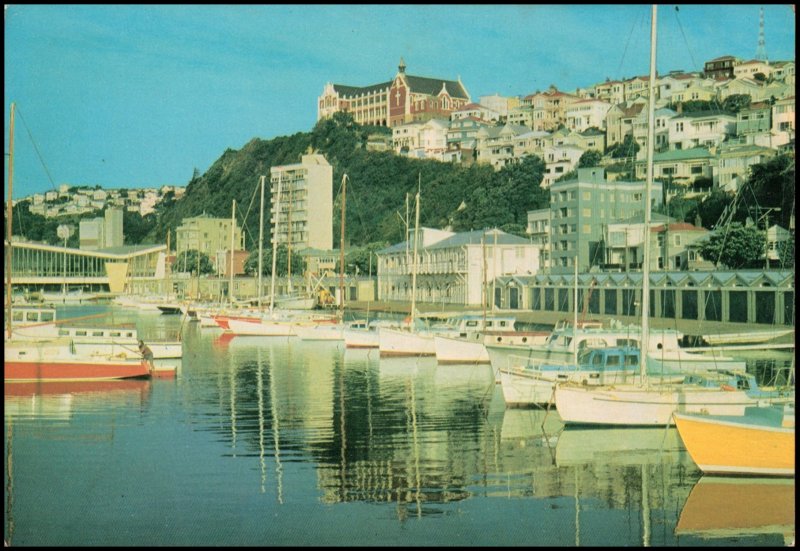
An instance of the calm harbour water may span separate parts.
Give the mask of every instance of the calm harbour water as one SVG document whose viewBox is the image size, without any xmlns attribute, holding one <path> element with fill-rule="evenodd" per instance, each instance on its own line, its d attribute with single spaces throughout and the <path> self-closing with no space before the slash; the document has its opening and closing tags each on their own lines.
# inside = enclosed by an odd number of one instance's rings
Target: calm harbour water
<svg viewBox="0 0 800 551">
<path fill-rule="evenodd" d="M 437 366 L 435 358 L 379 359 L 376 351 L 344 349 L 343 343 L 302 341 L 296 338 L 238 337 L 231 339 L 175 317 L 97 306 L 61 309 L 60 318 L 111 311 L 115 322 L 135 322 L 145 338 L 164 338 L 183 332 L 184 357 L 176 380 L 124 381 L 107 387 L 43 388 L 31 393 L 5 388 L 5 540 L 13 546 L 163 545 L 174 546 L 238 545 L 459 546 L 782 546 L 794 542 L 794 480 L 703 478 L 672 429 L 564 429 L 555 410 L 507 409 L 489 366 Z"/>
</svg>

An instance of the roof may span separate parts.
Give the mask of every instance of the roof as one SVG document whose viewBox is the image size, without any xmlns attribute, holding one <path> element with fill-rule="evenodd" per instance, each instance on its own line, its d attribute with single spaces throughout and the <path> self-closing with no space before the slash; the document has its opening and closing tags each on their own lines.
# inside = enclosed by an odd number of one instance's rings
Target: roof
<svg viewBox="0 0 800 551">
<path fill-rule="evenodd" d="M 732 113 L 716 110 L 714 111 L 701 111 L 685 113 L 680 114 L 676 118 L 680 117 L 685 118 L 704 118 L 721 117 L 736 118 Z"/>
<path fill-rule="evenodd" d="M 481 244 L 482 240 L 485 236 L 487 246 L 495 244 L 495 233 L 497 245 L 515 245 L 530 244 L 529 240 L 497 230 L 476 230 L 469 232 L 462 232 L 437 242 L 424 249 L 446 248 L 457 247 L 473 244 Z"/>
<path fill-rule="evenodd" d="M 451 97 L 470 99 L 460 82 L 456 81 L 406 75 L 405 77 L 408 83 L 411 92 L 424 94 L 434 96 L 438 95 L 444 86 Z"/>
<path fill-rule="evenodd" d="M 337 84 L 333 84 L 333 88 L 340 96 L 349 97 L 365 94 L 372 94 L 381 90 L 387 89 L 392 85 L 391 81 L 364 87 L 359 87 Z"/>
<path fill-rule="evenodd" d="M 654 154 L 653 159 L 654 162 L 665 161 L 674 161 L 694 159 L 708 159 L 714 157 L 706 148 L 698 147 L 684 150 L 677 150 Z"/>
</svg>

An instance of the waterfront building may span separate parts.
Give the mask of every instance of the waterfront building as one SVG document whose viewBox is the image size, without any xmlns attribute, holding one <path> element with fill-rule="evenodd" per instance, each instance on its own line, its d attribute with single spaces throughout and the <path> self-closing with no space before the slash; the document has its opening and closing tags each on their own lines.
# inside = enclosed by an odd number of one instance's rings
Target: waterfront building
<svg viewBox="0 0 800 551">
<path fill-rule="evenodd" d="M 406 65 L 401 57 L 397 73 L 392 80 L 364 87 L 359 87 L 328 83 L 319 97 L 317 108 L 317 121 L 330 117 L 337 112 L 350 112 L 359 124 L 392 127 L 413 122 L 424 122 L 433 118 L 449 119 L 451 113 L 470 103 L 470 97 L 460 78 L 455 81 L 436 78 L 422 77 L 406 74 Z"/>
<path fill-rule="evenodd" d="M 462 305 L 480 307 L 483 303 L 484 284 L 502 275 L 529 275 L 536 272 L 539 266 L 539 246 L 531 243 L 526 239 L 497 230 L 484 230 L 456 233 L 420 227 L 416 264 L 414 260 L 413 237 L 377 252 L 378 301 L 412 301 L 413 275 L 416 268 L 416 301 L 423 303 Z"/>
<path fill-rule="evenodd" d="M 748 270 L 728 271 L 715 269 L 704 271 L 663 271 L 650 274 L 650 318 L 662 318 L 665 323 L 687 327 L 704 322 L 736 323 L 745 326 L 754 324 L 794 326 L 794 270 Z M 625 273 L 580 273 L 578 277 L 578 305 L 586 314 L 611 316 L 624 322 L 638 322 L 641 318 L 642 271 Z M 559 274 L 533 274 L 524 290 L 528 307 L 535 313 L 559 312 L 568 315 L 574 311 L 575 276 L 569 273 Z"/>
<path fill-rule="evenodd" d="M 99 292 L 119 293 L 125 291 L 141 294 L 165 293 L 166 245 L 145 245 L 112 247 L 96 250 L 75 249 L 30 242 L 12 241 L 12 286 L 33 291 L 61 291 L 63 287 Z M 4 264 L 4 272 L 7 273 L 8 266 Z"/>
<path fill-rule="evenodd" d="M 271 239 L 280 244 L 291 246 L 292 250 L 298 250 L 308 247 L 328 250 L 332 249 L 333 239 L 333 169 L 324 156 L 319 154 L 307 154 L 302 156 L 300 163 L 291 165 L 275 166 L 270 169 L 271 212 L 270 220 L 271 228 Z M 278 194 L 278 186 L 279 182 L 281 186 L 280 200 Z"/>
</svg>

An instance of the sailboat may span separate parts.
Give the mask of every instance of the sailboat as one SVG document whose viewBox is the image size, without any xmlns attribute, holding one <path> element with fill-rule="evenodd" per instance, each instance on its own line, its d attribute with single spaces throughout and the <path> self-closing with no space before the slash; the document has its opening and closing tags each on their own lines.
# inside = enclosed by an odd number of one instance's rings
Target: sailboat
<svg viewBox="0 0 800 551">
<path fill-rule="evenodd" d="M 720 415 L 742 415 L 746 407 L 766 402 L 787 402 L 794 399 L 794 393 L 767 392 L 758 388 L 754 377 L 747 377 L 745 373 L 727 374 L 720 380 L 715 377 L 688 376 L 682 383 L 654 384 L 648 381 L 647 354 L 640 354 L 640 376 L 635 383 L 591 387 L 567 383 L 557 385 L 554 391 L 555 405 L 562 420 L 567 424 L 585 424 L 619 426 L 663 426 L 674 424 L 673 412 L 701 412 Z M 656 36 L 657 6 L 653 4 L 651 23 L 651 48 L 649 84 L 646 189 L 644 196 L 644 226 L 649 228 L 651 212 L 651 192 L 653 176 L 655 82 L 656 76 Z M 642 343 L 648 342 L 649 328 L 649 277 L 650 247 L 649 240 L 645 239 L 643 245 L 643 279 L 641 304 L 642 318 Z"/>
<path fill-rule="evenodd" d="M 423 332 L 416 326 L 418 322 L 416 310 L 416 285 L 418 266 L 419 217 L 420 193 L 418 189 L 415 200 L 416 207 L 413 250 L 412 287 L 412 297 L 410 314 L 408 318 L 408 329 L 400 328 L 383 327 L 379 328 L 379 356 L 435 356 L 435 344 L 433 336 L 437 329 L 430 329 Z"/>
</svg>

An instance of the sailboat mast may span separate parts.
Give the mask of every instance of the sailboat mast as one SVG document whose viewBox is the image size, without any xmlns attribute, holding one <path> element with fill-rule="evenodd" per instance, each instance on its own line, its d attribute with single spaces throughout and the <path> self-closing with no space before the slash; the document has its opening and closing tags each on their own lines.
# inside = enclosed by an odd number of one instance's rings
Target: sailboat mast
<svg viewBox="0 0 800 551">
<path fill-rule="evenodd" d="M 341 218 L 340 254 L 340 298 L 339 302 L 340 312 L 343 318 L 344 308 L 344 299 L 345 301 L 344 287 L 345 253 L 344 255 L 345 241 L 345 228 L 346 206 L 346 184 L 348 177 L 345 173 L 342 178 L 342 195 Z"/>
<path fill-rule="evenodd" d="M 228 294 L 229 298 L 229 302 L 232 306 L 234 300 L 233 296 L 234 282 L 234 268 L 235 228 L 236 199 L 232 200 L 231 238 L 230 253 L 231 257 L 230 259 L 229 290 Z"/>
<path fill-rule="evenodd" d="M 7 334 L 7 338 L 11 338 L 12 330 L 12 225 L 13 219 L 12 215 L 13 201 L 12 203 L 13 161 L 14 127 L 14 122 L 15 104 L 11 102 L 10 111 L 9 161 L 8 174 L 8 193 L 7 216 L 7 246 L 6 250 L 7 288 L 6 298 L 7 312 L 6 316 Z"/>
<path fill-rule="evenodd" d="M 417 262 L 418 241 L 419 225 L 419 213 L 420 193 L 418 189 L 416 196 L 416 210 L 414 236 L 413 261 L 412 284 L 412 297 L 410 317 L 411 317 L 411 327 L 413 331 L 414 324 L 416 297 Z"/>
<path fill-rule="evenodd" d="M 292 223 L 291 219 L 293 207 L 293 188 L 292 183 L 290 180 L 287 185 L 289 192 L 288 208 L 287 217 L 287 277 L 288 293 L 293 293 L 291 273 L 292 231 Z"/>
<path fill-rule="evenodd" d="M 275 202 L 275 217 L 273 241 L 272 267 L 271 280 L 270 307 L 270 313 L 272 313 L 274 306 L 276 272 L 277 250 L 277 245 L 279 222 L 280 206 L 282 186 L 282 171 L 280 171 L 278 185 L 277 194 Z"/>
<path fill-rule="evenodd" d="M 650 265 L 650 238 L 649 231 L 651 215 L 651 192 L 653 180 L 654 126 L 655 83 L 656 75 L 656 52 L 657 6 L 653 4 L 651 22 L 651 47 L 649 84 L 648 111 L 647 154 L 644 215 L 643 242 L 643 275 L 641 304 L 642 308 L 642 329 L 640 351 L 640 370 L 643 383 L 646 379 L 647 352 L 649 348 L 649 291 L 650 283 L 649 279 Z"/>
<path fill-rule="evenodd" d="M 257 305 L 260 310 L 262 305 L 263 283 L 263 220 L 265 175 L 263 174 L 260 179 L 260 216 L 259 231 L 258 276 L 258 300 Z"/>
</svg>

